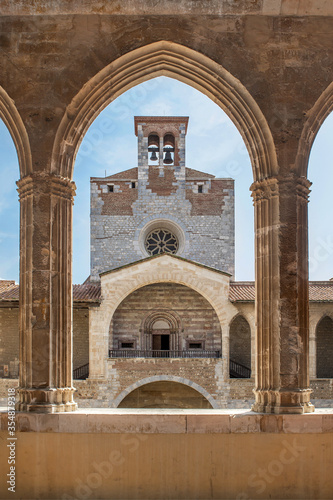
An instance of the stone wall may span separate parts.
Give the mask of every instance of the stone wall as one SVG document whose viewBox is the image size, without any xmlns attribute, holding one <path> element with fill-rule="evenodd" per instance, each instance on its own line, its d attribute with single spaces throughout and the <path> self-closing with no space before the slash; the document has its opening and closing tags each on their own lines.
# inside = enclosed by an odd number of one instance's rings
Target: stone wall
<svg viewBox="0 0 333 500">
<path fill-rule="evenodd" d="M 186 258 L 234 274 L 234 182 L 230 179 L 216 179 L 210 175 L 179 166 L 164 166 L 161 171 L 158 167 L 142 166 L 138 169 L 132 169 L 103 179 L 91 178 L 91 275 L 96 281 L 99 273 L 139 260 L 148 256 L 142 243 L 145 225 L 157 220 L 169 221 L 178 226 L 184 240 L 183 248 L 177 253 Z M 198 192 L 198 184 L 202 185 L 202 193 Z M 112 193 L 108 190 L 112 184 Z M 131 187 L 134 181 L 135 187 Z"/>
<path fill-rule="evenodd" d="M 14 378 L 18 376 L 19 344 L 19 330 L 18 317 L 19 311 L 18 307 L 0 307 L 0 365 L 8 365 L 8 376 Z M 88 307 L 80 308 L 73 307 L 73 367 L 74 369 L 89 362 L 89 311 Z"/>
<path fill-rule="evenodd" d="M 0 376 L 4 376 L 17 377 L 18 375 L 19 342 L 18 315 L 19 311 L 18 307 L 0 307 Z M 4 373 L 4 369 L 1 365 L 5 365 L 6 374 Z"/>
<path fill-rule="evenodd" d="M 89 311 L 88 306 L 84 308 L 74 308 L 73 311 L 73 369 L 77 368 L 86 364 L 89 363 Z"/>
<path fill-rule="evenodd" d="M 145 322 L 151 313 L 159 312 L 162 316 L 169 312 L 173 315 L 174 320 L 178 323 L 178 331 L 172 334 L 177 337 L 173 349 L 187 349 L 190 341 L 201 341 L 204 349 L 211 350 L 221 350 L 221 330 L 218 318 L 214 310 L 205 298 L 190 288 L 178 284 L 162 283 L 147 286 L 135 291 L 123 301 L 114 313 L 110 331 L 110 348 L 116 349 L 121 347 L 120 342 L 133 341 L 135 349 L 144 349 L 148 347 L 145 336 L 148 335 L 145 330 Z"/>
</svg>

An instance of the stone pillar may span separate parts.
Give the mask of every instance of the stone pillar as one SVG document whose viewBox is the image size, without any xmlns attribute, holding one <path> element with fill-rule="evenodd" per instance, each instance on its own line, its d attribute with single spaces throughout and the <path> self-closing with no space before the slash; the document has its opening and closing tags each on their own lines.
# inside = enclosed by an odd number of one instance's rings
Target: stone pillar
<svg viewBox="0 0 333 500">
<path fill-rule="evenodd" d="M 72 282 L 71 278 L 72 258 L 72 208 L 75 191 L 75 184 L 69 180 L 55 175 L 44 173 L 25 177 L 17 183 L 20 200 L 20 318 L 19 326 L 20 332 L 20 369 L 18 410 L 49 413 L 75 410 L 77 406 L 73 400 L 74 389 L 72 385 Z"/>
<path fill-rule="evenodd" d="M 291 175 L 286 179 L 270 178 L 255 183 L 251 186 L 255 209 L 256 245 L 256 313 L 257 333 L 256 337 L 257 367 L 254 411 L 272 413 L 301 413 L 313 411 L 314 407 L 310 402 L 308 362 L 309 348 L 308 301 L 307 205 L 310 183 L 306 178 Z"/>
</svg>

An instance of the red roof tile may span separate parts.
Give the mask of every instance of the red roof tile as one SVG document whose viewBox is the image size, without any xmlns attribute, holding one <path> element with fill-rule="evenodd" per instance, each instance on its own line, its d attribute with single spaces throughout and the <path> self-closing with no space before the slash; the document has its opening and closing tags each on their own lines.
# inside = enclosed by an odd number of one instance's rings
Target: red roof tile
<svg viewBox="0 0 333 500">
<path fill-rule="evenodd" d="M 333 281 L 309 281 L 309 300 L 312 302 L 333 302 Z M 255 300 L 255 287 L 254 282 L 231 282 L 229 292 L 229 298 L 231 302 L 251 302 Z"/>
<path fill-rule="evenodd" d="M 255 299 L 255 289 L 254 282 L 230 282 L 229 296 L 230 302 L 253 302 Z M 86 283 L 79 285 L 73 285 L 73 302 L 98 302 L 101 298 L 101 289 L 100 284 Z M 309 283 L 309 300 L 312 302 L 333 302 L 333 281 L 314 281 Z M 19 301 L 19 285 L 15 284 L 15 281 L 4 280 L 0 280 L 0 301 Z"/>
<path fill-rule="evenodd" d="M 73 285 L 73 302 L 96 302 L 100 300 L 101 296 L 101 289 L 100 284 L 95 284 L 90 283 L 86 284 L 78 285 Z M 4 280 L 0 280 L 0 301 L 19 301 L 19 286 L 14 281 L 10 282 L 10 286 L 5 284 Z"/>
</svg>

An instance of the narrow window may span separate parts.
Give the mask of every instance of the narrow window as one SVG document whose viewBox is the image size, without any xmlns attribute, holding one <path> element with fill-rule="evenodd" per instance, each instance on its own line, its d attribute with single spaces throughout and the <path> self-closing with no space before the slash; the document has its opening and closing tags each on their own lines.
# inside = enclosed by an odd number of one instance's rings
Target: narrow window
<svg viewBox="0 0 333 500">
<path fill-rule="evenodd" d="M 121 344 L 121 348 L 124 349 L 130 349 L 134 348 L 134 342 L 122 342 Z"/>
<path fill-rule="evenodd" d="M 202 343 L 200 342 L 190 342 L 189 345 L 189 349 L 202 349 Z"/>
<path fill-rule="evenodd" d="M 114 192 L 114 186 L 112 185 L 108 185 L 108 192 Z"/>
<path fill-rule="evenodd" d="M 131 188 L 135 189 L 136 188 L 136 184 L 133 180 L 131 183 Z"/>
<path fill-rule="evenodd" d="M 203 193 L 203 185 L 198 185 L 198 193 Z"/>
</svg>

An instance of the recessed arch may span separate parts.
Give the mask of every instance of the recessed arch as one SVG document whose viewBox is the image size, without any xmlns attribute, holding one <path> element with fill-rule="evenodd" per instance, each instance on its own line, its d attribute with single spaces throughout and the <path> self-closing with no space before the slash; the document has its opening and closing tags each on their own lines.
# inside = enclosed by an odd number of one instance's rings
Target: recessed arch
<svg viewBox="0 0 333 500">
<path fill-rule="evenodd" d="M 176 376 L 170 375 L 156 375 L 139 380 L 134 383 L 121 392 L 114 400 L 111 407 L 115 408 L 119 407 L 120 403 L 132 392 L 138 388 L 151 383 L 165 381 L 174 382 L 182 384 L 188 386 L 192 388 L 202 395 L 209 402 L 213 409 L 218 409 L 219 407 L 217 403 L 214 399 L 208 392 L 208 391 L 198 384 L 194 382 L 184 378 Z"/>
<path fill-rule="evenodd" d="M 318 322 L 316 328 L 316 356 L 317 378 L 333 378 L 333 318 L 329 315 L 324 315 Z"/>
<path fill-rule="evenodd" d="M 0 117 L 8 129 L 13 140 L 17 152 L 21 178 L 32 173 L 32 163 L 30 145 L 28 135 L 20 115 L 13 101 L 2 87 L 0 85 Z"/>
<path fill-rule="evenodd" d="M 94 76 L 79 92 L 68 107 L 58 129 L 55 139 L 51 165 L 52 172 L 72 179 L 75 157 L 81 141 L 86 131 L 99 113 L 111 102 L 131 87 L 158 76 L 166 76 L 177 79 L 197 89 L 209 97 L 223 109 L 239 130 L 247 147 L 251 160 L 254 180 L 258 180 L 277 174 L 277 162 L 274 144 L 268 124 L 258 105 L 244 86 L 224 68 L 206 56 L 184 46 L 168 41 L 159 41 L 134 50 L 118 58 Z"/>
<path fill-rule="evenodd" d="M 303 128 L 299 142 L 295 165 L 296 171 L 299 175 L 307 177 L 308 166 L 311 149 L 317 134 L 324 121 L 333 109 L 333 81 L 324 91 L 317 100 L 313 107 L 312 107 L 308 113 L 308 117 Z"/>
</svg>

